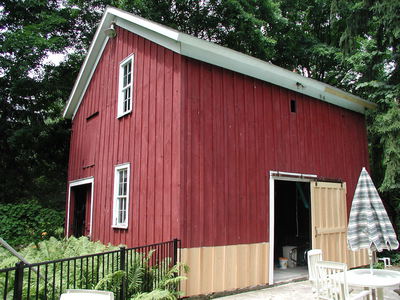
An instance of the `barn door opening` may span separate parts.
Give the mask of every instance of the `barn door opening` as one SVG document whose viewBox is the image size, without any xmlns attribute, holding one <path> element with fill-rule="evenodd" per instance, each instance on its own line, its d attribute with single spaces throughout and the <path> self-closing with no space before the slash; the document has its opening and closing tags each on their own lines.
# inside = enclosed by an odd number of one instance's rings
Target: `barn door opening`
<svg viewBox="0 0 400 300">
<path fill-rule="evenodd" d="M 89 178 L 85 179 L 79 180 L 70 183 L 68 203 L 67 217 L 66 232 L 67 236 L 72 235 L 76 237 L 85 236 L 91 237 L 92 229 L 93 196 L 93 188 L 94 182 L 93 178 Z"/>
<path fill-rule="evenodd" d="M 91 190 L 91 184 L 84 184 L 86 185 L 81 185 L 73 187 L 72 190 L 74 202 L 73 221 L 73 225 L 72 232 L 75 237 L 88 236 L 90 231 L 90 212 Z"/>
<path fill-rule="evenodd" d="M 269 284 L 285 281 L 307 276 L 308 270 L 303 264 L 303 256 L 308 249 L 322 249 L 324 259 L 347 263 L 350 268 L 367 264 L 368 258 L 366 251 L 360 251 L 354 252 L 347 249 L 347 243 L 346 238 L 348 217 L 346 195 L 346 182 L 331 182 L 319 181 L 316 175 L 295 174 L 271 171 L 270 178 L 270 255 Z M 290 260 L 295 254 L 299 263 L 293 268 L 283 269 L 279 268 L 279 257 L 286 257 Z M 296 252 L 289 252 L 291 248 L 296 248 Z M 285 246 L 289 246 L 284 253 Z"/>
<path fill-rule="evenodd" d="M 274 206 L 275 210 L 274 233 L 274 262 L 274 271 L 273 275 L 275 283 L 302 277 L 307 276 L 308 271 L 307 268 L 306 253 L 311 247 L 311 211 L 310 188 L 309 182 L 279 179 L 281 180 L 275 180 L 274 193 Z M 286 258 L 287 260 L 287 269 L 286 266 Z"/>
</svg>

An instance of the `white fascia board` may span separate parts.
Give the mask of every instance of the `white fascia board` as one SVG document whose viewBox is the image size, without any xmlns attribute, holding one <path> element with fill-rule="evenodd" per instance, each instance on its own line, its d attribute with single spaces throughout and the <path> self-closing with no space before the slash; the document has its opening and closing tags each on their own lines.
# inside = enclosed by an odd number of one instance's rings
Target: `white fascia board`
<svg viewBox="0 0 400 300">
<path fill-rule="evenodd" d="M 63 118 L 72 118 L 74 117 L 82 99 L 88 85 L 103 51 L 108 40 L 108 38 L 103 31 L 110 26 L 113 21 L 114 17 L 110 14 L 105 13 L 98 27 L 94 37 L 81 68 L 73 88 L 66 106 L 63 113 Z"/>
<path fill-rule="evenodd" d="M 77 93 L 75 97 L 77 102 L 77 104 L 74 109 L 72 113 L 72 118 L 74 118 L 81 103 L 89 84 L 92 77 L 99 61 L 101 57 L 101 54 L 103 51 L 106 45 L 109 38 L 107 36 L 107 38 L 103 40 L 103 44 L 98 48 L 100 48 L 98 52 L 100 53 L 100 55 L 97 55 L 92 58 L 94 59 L 89 59 L 94 62 L 88 66 L 86 76 L 81 77 L 86 78 L 79 87 L 80 89 L 79 93 Z"/>
<path fill-rule="evenodd" d="M 375 104 L 329 85 L 287 70 L 264 61 L 224 47 L 202 40 L 193 37 L 182 33 L 179 38 L 181 45 L 181 54 L 186 56 L 212 64 L 274 84 L 321 100 L 335 105 L 361 113 L 365 113 L 365 108 L 376 108 Z"/>
<path fill-rule="evenodd" d="M 177 53 L 181 53 L 180 47 L 180 43 L 175 39 L 171 38 L 152 30 L 138 25 L 130 22 L 124 19 L 117 18 L 115 22 L 117 26 L 119 26 L 127 30 L 147 39 L 153 42 L 173 51 Z"/>
<path fill-rule="evenodd" d="M 176 41 L 180 33 L 180 32 L 163 25 L 159 24 L 143 18 L 135 15 L 113 7 L 109 7 L 104 14 L 111 14 L 115 17 L 130 23 L 137 28 L 141 27 L 147 29 L 152 32 L 157 33 L 165 37 Z"/>
</svg>

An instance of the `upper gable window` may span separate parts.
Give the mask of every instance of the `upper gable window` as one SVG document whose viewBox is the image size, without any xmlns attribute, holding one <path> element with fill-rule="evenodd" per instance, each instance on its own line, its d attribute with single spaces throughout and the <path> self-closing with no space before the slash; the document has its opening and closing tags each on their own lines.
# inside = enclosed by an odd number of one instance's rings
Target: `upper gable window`
<svg viewBox="0 0 400 300">
<path fill-rule="evenodd" d="M 133 101 L 133 90 L 134 84 L 133 86 L 134 63 L 134 55 L 132 54 L 125 59 L 120 63 L 119 74 L 119 87 L 118 106 L 118 110 L 117 117 L 121 117 L 126 114 L 130 113 L 132 111 Z"/>
</svg>

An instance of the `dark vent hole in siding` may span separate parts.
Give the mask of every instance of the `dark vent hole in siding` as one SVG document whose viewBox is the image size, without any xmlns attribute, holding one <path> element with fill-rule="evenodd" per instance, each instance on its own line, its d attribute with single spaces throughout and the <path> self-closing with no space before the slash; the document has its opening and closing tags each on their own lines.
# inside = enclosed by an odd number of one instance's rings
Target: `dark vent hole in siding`
<svg viewBox="0 0 400 300">
<path fill-rule="evenodd" d="M 293 100 L 293 98 L 290 102 L 290 109 L 292 113 L 296 113 L 297 111 L 297 107 L 296 100 Z"/>
<path fill-rule="evenodd" d="M 92 119 L 98 115 L 99 115 L 99 112 L 98 111 L 94 113 L 87 117 L 86 119 L 88 122 L 91 118 Z"/>
</svg>

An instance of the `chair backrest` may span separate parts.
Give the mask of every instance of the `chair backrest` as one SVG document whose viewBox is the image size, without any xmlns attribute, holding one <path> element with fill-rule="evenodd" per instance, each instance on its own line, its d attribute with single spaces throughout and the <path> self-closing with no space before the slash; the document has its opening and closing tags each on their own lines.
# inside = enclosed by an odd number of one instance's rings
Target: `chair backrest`
<svg viewBox="0 0 400 300">
<path fill-rule="evenodd" d="M 313 282 L 316 280 L 316 262 L 324 260 L 323 259 L 322 250 L 320 249 L 312 249 L 307 252 L 307 260 L 308 266 L 309 280 Z"/>
<path fill-rule="evenodd" d="M 348 287 L 346 275 L 347 269 L 347 265 L 344 263 L 328 261 L 320 261 L 316 263 L 317 278 L 316 279 L 317 299 L 342 300 L 348 299 L 349 297 Z"/>
<path fill-rule="evenodd" d="M 66 290 L 66 292 L 61 295 L 60 300 L 114 300 L 114 296 L 113 292 L 107 291 L 94 290 L 74 289 L 68 289 L 70 290 Z"/>
</svg>

